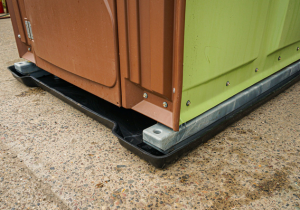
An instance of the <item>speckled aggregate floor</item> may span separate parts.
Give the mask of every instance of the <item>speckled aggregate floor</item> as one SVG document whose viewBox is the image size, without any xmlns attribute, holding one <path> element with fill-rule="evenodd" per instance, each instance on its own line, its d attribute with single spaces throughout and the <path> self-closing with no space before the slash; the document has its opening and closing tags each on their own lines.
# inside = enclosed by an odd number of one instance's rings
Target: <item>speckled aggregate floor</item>
<svg viewBox="0 0 300 210">
<path fill-rule="evenodd" d="M 46 92 L 38 88 L 30 89 L 13 78 L 6 68 L 19 60 L 10 19 L 0 20 L 0 209 L 145 209 L 300 209 L 300 83 L 296 84 L 286 91 L 256 110 L 174 164 L 163 170 L 156 169 L 121 146 L 110 130 Z"/>
</svg>

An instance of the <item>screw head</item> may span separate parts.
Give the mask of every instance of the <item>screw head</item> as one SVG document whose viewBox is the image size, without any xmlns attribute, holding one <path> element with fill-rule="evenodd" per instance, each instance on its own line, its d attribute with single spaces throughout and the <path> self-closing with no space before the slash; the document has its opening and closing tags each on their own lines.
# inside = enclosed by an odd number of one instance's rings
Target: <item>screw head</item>
<svg viewBox="0 0 300 210">
<path fill-rule="evenodd" d="M 256 67 L 255 72 L 258 72 L 260 70 L 257 68 Z"/>
<path fill-rule="evenodd" d="M 18 34 L 18 38 L 21 38 L 21 36 L 22 35 Z"/>
<path fill-rule="evenodd" d="M 226 86 L 229 86 L 230 84 L 230 82 L 228 80 L 226 83 Z"/>
<path fill-rule="evenodd" d="M 28 48 L 28 51 L 31 51 L 31 48 Z"/>
<path fill-rule="evenodd" d="M 144 98 L 148 98 L 148 94 L 146 93 L 144 93 L 143 96 Z"/>
<path fill-rule="evenodd" d="M 192 103 L 188 100 L 186 103 L 186 106 L 190 106 L 191 104 Z"/>
<path fill-rule="evenodd" d="M 297 46 L 297 50 L 298 52 L 300 48 L 298 47 Z"/>
<path fill-rule="evenodd" d="M 281 56 L 280 57 L 279 55 L 278 60 L 281 60 Z"/>
<path fill-rule="evenodd" d="M 163 102 L 163 107 L 167 108 L 168 106 L 167 102 Z"/>
</svg>

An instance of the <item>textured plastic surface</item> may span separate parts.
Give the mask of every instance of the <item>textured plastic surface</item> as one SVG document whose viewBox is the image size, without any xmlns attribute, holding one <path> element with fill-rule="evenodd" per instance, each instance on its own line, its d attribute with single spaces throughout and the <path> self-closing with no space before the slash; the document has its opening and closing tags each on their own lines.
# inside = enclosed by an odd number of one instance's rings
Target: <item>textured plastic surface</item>
<svg viewBox="0 0 300 210">
<path fill-rule="evenodd" d="M 241 92 L 222 103 L 204 113 L 197 117 L 181 125 L 179 130 L 180 131 L 176 132 L 169 128 L 159 123 L 152 126 L 148 128 L 143 131 L 143 139 L 146 144 L 153 146 L 164 153 L 169 149 L 178 143 L 184 140 L 198 132 L 239 108 L 260 95 L 266 92 L 287 78 L 296 74 L 300 72 L 300 60 L 290 66 L 254 85 Z"/>
<path fill-rule="evenodd" d="M 208 140 L 234 122 L 242 118 L 243 116 L 248 114 L 257 107 L 286 89 L 296 82 L 300 80 L 299 74 L 286 79 L 271 89 L 233 112 L 193 135 L 176 145 L 168 151 L 168 154 L 164 154 L 152 147 L 142 142 L 142 131 L 156 122 L 134 111 L 116 107 L 105 101 L 63 80 L 56 80 L 53 75 L 37 78 L 30 76 L 26 76 L 20 75 L 12 65 L 9 69 L 17 80 L 30 87 L 39 86 L 62 100 L 108 127 L 112 129 L 112 132 L 116 135 L 119 140 L 120 144 L 155 166 L 159 168 L 163 168 L 177 160 L 185 154 Z"/>
<path fill-rule="evenodd" d="M 265 78 L 269 76 L 290 64 L 300 59 L 300 51 L 297 51 L 297 47 L 300 47 L 300 1 L 296 0 L 288 0 L 284 1 L 274 0 L 252 0 L 254 1 L 242 0 L 239 1 L 231 0 L 224 1 L 214 0 L 207 1 L 203 0 L 188 0 L 186 6 L 184 48 L 183 91 L 181 105 L 180 124 L 188 121 L 192 119 Z M 191 103 L 190 107 L 185 105 L 188 99 Z M 226 86 L 228 80 L 230 85 Z M 258 68 L 257 72 L 254 70 Z"/>
</svg>

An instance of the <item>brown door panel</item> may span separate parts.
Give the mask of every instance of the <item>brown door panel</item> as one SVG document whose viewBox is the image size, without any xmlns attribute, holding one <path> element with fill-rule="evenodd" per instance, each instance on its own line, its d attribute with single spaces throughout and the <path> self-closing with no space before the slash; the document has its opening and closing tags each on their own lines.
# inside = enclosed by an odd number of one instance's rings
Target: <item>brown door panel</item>
<svg viewBox="0 0 300 210">
<path fill-rule="evenodd" d="M 111 87 L 115 86 L 119 72 L 118 67 L 118 62 L 117 39 L 115 21 L 115 4 L 114 0 L 95 0 L 85 1 L 84 5 L 78 1 L 70 0 L 38 0 L 26 0 L 26 12 L 31 23 L 34 40 L 34 47 L 36 56 L 69 72 L 107 87 Z"/>
<path fill-rule="evenodd" d="M 93 0 L 85 2 L 83 6 L 79 1 L 67 0 L 62 1 L 58 0 L 38 0 L 26 0 L 24 5 L 28 21 L 30 21 L 34 40 L 31 40 L 31 46 L 34 51 L 34 56 L 36 65 L 43 69 L 83 89 L 116 105 L 121 107 L 121 96 L 119 72 L 119 64 L 117 43 L 116 14 L 116 6 L 114 0 Z"/>
</svg>

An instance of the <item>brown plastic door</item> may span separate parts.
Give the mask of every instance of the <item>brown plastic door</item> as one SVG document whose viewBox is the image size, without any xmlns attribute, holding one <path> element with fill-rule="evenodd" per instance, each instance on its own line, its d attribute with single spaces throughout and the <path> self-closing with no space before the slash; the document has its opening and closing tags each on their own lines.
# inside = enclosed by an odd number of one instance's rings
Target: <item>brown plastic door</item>
<svg viewBox="0 0 300 210">
<path fill-rule="evenodd" d="M 27 16 L 31 23 L 34 40 L 34 46 L 35 56 L 64 70 L 86 79 L 100 84 L 107 87 L 114 87 L 116 83 L 119 72 L 118 67 L 117 48 L 116 43 L 117 39 L 115 27 L 115 6 L 114 0 L 92 0 L 86 1 L 62 0 L 26 0 L 25 4 Z"/>
<path fill-rule="evenodd" d="M 28 60 L 28 54 L 32 57 L 31 61 L 41 68 L 89 92 L 118 106 L 135 110 L 162 123 L 175 130 L 179 130 L 179 119 L 182 83 L 184 14 L 185 8 L 185 0 L 93 0 L 86 1 L 62 0 L 8 0 L 10 7 L 17 13 L 19 9 L 17 6 L 13 7 L 14 2 L 18 1 L 21 10 L 20 17 L 23 21 L 30 21 L 33 39 L 27 40 L 28 47 L 20 48 L 21 40 L 17 39 L 19 32 L 16 14 L 11 14 L 19 50 L 22 57 Z M 24 5 L 25 12 L 21 13 Z"/>
</svg>

